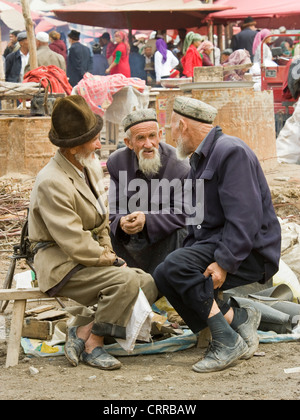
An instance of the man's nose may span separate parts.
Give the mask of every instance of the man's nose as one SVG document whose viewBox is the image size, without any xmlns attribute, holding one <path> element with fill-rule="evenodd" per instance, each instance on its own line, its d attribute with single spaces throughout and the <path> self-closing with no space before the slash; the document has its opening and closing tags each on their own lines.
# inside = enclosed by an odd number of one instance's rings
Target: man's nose
<svg viewBox="0 0 300 420">
<path fill-rule="evenodd" d="M 100 149 L 101 149 L 102 145 L 100 139 L 97 139 L 95 143 L 94 144 L 95 150 Z"/>
<path fill-rule="evenodd" d="M 148 148 L 148 149 L 153 147 L 153 145 L 151 139 L 148 137 L 147 137 L 144 144 L 144 148 Z"/>
</svg>

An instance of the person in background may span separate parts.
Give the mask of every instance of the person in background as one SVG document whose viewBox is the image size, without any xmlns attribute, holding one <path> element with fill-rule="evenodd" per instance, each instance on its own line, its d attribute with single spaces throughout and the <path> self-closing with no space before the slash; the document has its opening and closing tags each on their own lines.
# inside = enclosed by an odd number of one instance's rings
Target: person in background
<svg viewBox="0 0 300 420">
<path fill-rule="evenodd" d="M 288 36 L 286 28 L 283 26 L 282 25 L 279 29 L 279 33 L 282 34 L 286 34 L 286 36 L 281 36 L 274 40 L 273 47 L 280 47 L 282 42 L 288 42 L 289 46 L 289 48 L 292 48 L 293 46 L 293 42 L 292 38 Z"/>
<path fill-rule="evenodd" d="M 156 83 L 159 84 L 162 78 L 178 77 L 179 73 L 175 68 L 179 63 L 179 61 L 171 51 L 167 49 L 167 44 L 162 38 L 158 38 L 156 42 L 156 51 L 154 55 L 154 63 L 156 78 Z"/>
<path fill-rule="evenodd" d="M 202 56 L 202 66 L 214 66 L 210 58 L 210 55 L 215 48 L 211 41 L 205 40 L 207 41 L 203 41 L 201 45 L 199 46 L 198 50 Z"/>
<path fill-rule="evenodd" d="M 220 64 L 222 65 L 226 63 L 228 61 L 229 57 L 233 52 L 234 51 L 230 48 L 228 48 L 224 50 L 221 53 Z"/>
<path fill-rule="evenodd" d="M 253 55 L 253 63 L 257 65 L 257 64 L 261 65 L 261 46 L 264 39 L 270 35 L 271 35 L 271 31 L 268 29 L 264 29 L 256 33 L 253 43 L 252 53 Z M 277 65 L 273 60 L 273 58 L 271 50 L 267 44 L 266 41 L 263 45 L 263 65 L 268 66 L 277 66 Z M 271 42 L 271 38 L 269 38 L 269 42 Z"/>
<path fill-rule="evenodd" d="M 183 75 L 187 77 L 193 77 L 194 73 L 194 67 L 202 67 L 203 64 L 202 57 L 198 49 L 202 42 L 202 36 L 199 34 L 191 31 L 186 35 L 183 47 L 183 56 L 181 61 L 183 68 Z"/>
<path fill-rule="evenodd" d="M 232 37 L 231 43 L 231 47 L 233 51 L 240 49 L 244 49 L 248 50 L 252 63 L 253 61 L 253 50 L 252 52 L 253 42 L 257 32 L 256 26 L 256 22 L 254 20 L 250 15 L 249 17 L 245 18 L 243 23 L 241 26 L 242 31 Z"/>
<path fill-rule="evenodd" d="M 116 47 L 116 46 L 111 40 L 110 35 L 108 32 L 104 32 L 99 38 L 99 42 L 101 46 L 102 50 L 102 54 L 105 56 L 108 61 L 109 66 L 111 64 L 113 59 L 112 55 Z"/>
<path fill-rule="evenodd" d="M 130 67 L 131 77 L 136 77 L 146 81 L 147 77 L 145 69 L 145 56 L 139 53 L 139 51 L 138 46 L 134 45 L 133 45 L 130 50 L 129 59 L 129 63 Z"/>
<path fill-rule="evenodd" d="M 150 43 L 146 43 L 144 50 L 145 64 L 146 80 L 147 84 L 151 86 L 155 84 L 156 77 L 154 67 L 154 56 L 152 47 Z"/>
<path fill-rule="evenodd" d="M 298 37 L 295 41 L 292 52 L 292 56 L 295 57 L 300 56 L 300 42 Z"/>
<path fill-rule="evenodd" d="M 101 46 L 99 43 L 95 43 L 92 47 L 93 55 L 93 67 L 92 74 L 94 75 L 98 75 L 105 76 L 106 74 L 105 72 L 109 65 L 106 57 L 102 52 Z"/>
<path fill-rule="evenodd" d="M 7 55 L 5 61 L 5 81 L 18 83 L 22 82 L 24 75 L 24 70 L 29 61 L 29 50 L 26 30 L 18 34 L 17 39 L 19 43 L 20 47 L 18 50 Z"/>
<path fill-rule="evenodd" d="M 237 50 L 232 53 L 228 58 L 226 62 L 222 64 L 224 68 L 224 81 L 239 81 L 244 80 L 244 75 L 248 70 L 249 72 L 249 68 L 246 68 L 237 70 L 233 70 L 226 72 L 226 67 L 229 66 L 233 66 L 247 64 L 252 64 L 249 52 L 245 49 L 243 50 Z"/>
<path fill-rule="evenodd" d="M 70 46 L 68 54 L 67 63 L 67 75 L 69 79 L 69 83 L 74 87 L 83 77 L 86 72 L 92 73 L 93 69 L 93 60 L 89 48 L 80 43 L 80 32 L 72 29 L 68 36 Z"/>
<path fill-rule="evenodd" d="M 117 45 L 113 52 L 113 61 L 106 70 L 106 74 L 122 74 L 127 78 L 131 77 L 130 67 L 129 62 L 129 56 L 130 48 L 127 37 L 126 33 L 121 31 L 116 31 L 114 37 Z"/>
<path fill-rule="evenodd" d="M 17 37 L 20 32 L 21 31 L 15 30 L 11 30 L 9 36 L 9 41 L 4 51 L 3 56 L 5 59 L 7 55 L 13 52 L 16 52 L 20 47 L 19 43 L 18 42 Z"/>
<path fill-rule="evenodd" d="M 55 52 L 49 48 L 49 35 L 45 32 L 38 32 L 36 35 L 37 59 L 37 67 L 44 66 L 54 65 L 66 72 L 66 63 L 64 58 L 62 55 Z M 25 73 L 31 70 L 29 63 L 25 68 Z"/>
<path fill-rule="evenodd" d="M 61 39 L 61 34 L 55 31 L 51 31 L 49 34 L 49 42 L 50 40 L 49 48 L 53 51 L 63 56 L 66 62 L 67 62 L 67 50 L 65 42 L 62 40 Z"/>
</svg>

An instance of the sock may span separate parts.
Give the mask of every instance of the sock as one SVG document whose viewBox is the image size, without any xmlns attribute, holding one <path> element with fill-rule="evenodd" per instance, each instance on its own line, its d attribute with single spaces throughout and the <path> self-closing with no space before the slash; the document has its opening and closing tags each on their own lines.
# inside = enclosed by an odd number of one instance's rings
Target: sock
<svg viewBox="0 0 300 420">
<path fill-rule="evenodd" d="M 212 317 L 207 319 L 207 324 L 211 332 L 212 339 L 222 343 L 226 346 L 232 347 L 236 343 L 237 337 L 237 333 L 233 330 L 224 317 L 220 311 L 218 314 Z"/>
<path fill-rule="evenodd" d="M 245 308 L 238 308 L 234 307 L 233 309 L 234 313 L 233 322 L 232 320 L 231 327 L 235 330 L 242 324 L 247 321 L 248 317 L 248 314 Z"/>
</svg>

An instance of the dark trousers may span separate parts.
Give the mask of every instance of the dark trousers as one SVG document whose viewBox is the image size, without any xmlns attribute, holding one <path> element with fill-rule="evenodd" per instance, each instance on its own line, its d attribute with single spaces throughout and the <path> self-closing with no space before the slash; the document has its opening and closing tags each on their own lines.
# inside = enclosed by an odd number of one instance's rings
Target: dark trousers
<svg viewBox="0 0 300 420">
<path fill-rule="evenodd" d="M 206 278 L 203 274 L 208 266 L 215 261 L 214 256 L 216 244 L 196 244 L 190 247 L 178 249 L 171 253 L 156 269 L 153 274 L 158 289 L 169 301 L 192 331 L 196 333 L 207 326 L 206 321 L 210 313 L 213 302 L 217 295 L 218 290 L 213 290 L 213 282 L 210 276 Z M 238 270 L 235 274 L 227 273 L 226 279 L 221 290 L 227 290 L 236 287 L 260 281 L 264 281 L 264 259 L 258 253 L 253 251 L 246 260 L 242 262 Z M 223 309 L 221 308 L 223 314 L 230 310 L 227 304 Z"/>
<path fill-rule="evenodd" d="M 187 234 L 186 228 L 182 228 L 176 230 L 163 239 L 153 244 L 150 244 L 143 232 L 130 236 L 130 240 L 125 244 L 123 241 L 111 234 L 111 239 L 113 248 L 117 255 L 125 260 L 128 266 L 142 269 L 144 271 L 152 275 L 156 267 L 172 252 L 178 248 L 181 248 L 184 240 Z"/>
</svg>

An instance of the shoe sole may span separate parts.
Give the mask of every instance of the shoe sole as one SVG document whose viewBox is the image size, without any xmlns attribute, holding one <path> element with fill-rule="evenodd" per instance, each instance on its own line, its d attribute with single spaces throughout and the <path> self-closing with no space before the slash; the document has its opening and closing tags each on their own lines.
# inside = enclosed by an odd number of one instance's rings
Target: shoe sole
<svg viewBox="0 0 300 420">
<path fill-rule="evenodd" d="M 119 365 L 115 365 L 110 367 L 104 367 L 97 365 L 92 364 L 87 362 L 83 360 L 81 360 L 83 363 L 89 366 L 100 369 L 101 370 L 106 370 L 108 371 L 120 369 L 122 366 L 121 362 Z"/>
</svg>

